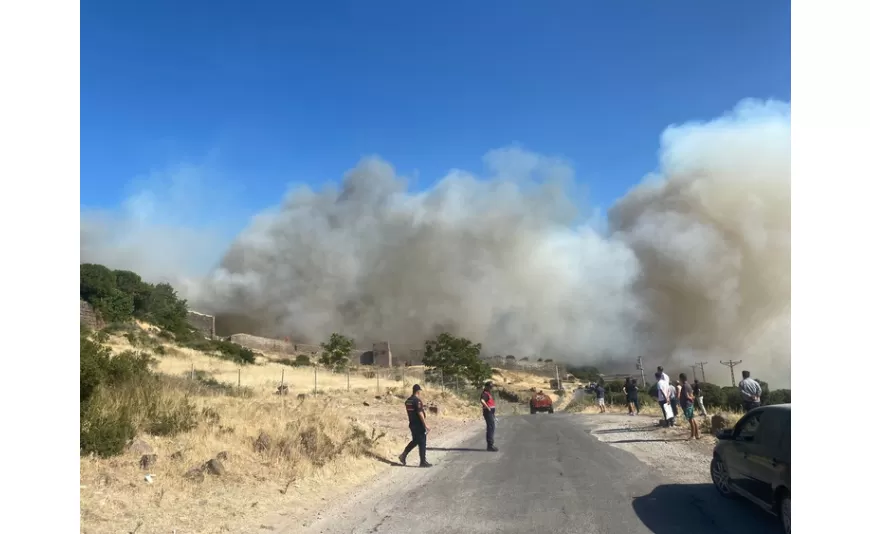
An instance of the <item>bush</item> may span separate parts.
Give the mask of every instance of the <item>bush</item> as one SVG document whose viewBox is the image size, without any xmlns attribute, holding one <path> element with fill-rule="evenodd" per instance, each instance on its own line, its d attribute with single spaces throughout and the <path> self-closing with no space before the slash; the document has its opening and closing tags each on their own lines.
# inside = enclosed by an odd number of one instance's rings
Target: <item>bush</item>
<svg viewBox="0 0 870 534">
<path fill-rule="evenodd" d="M 295 360 L 292 363 L 293 365 L 298 367 L 307 366 L 311 366 L 311 361 L 309 355 L 301 354 L 296 356 Z"/>
<path fill-rule="evenodd" d="M 172 435 L 192 429 L 197 424 L 195 408 L 186 396 L 180 394 L 150 370 L 152 358 L 146 353 L 127 351 L 113 356 L 110 350 L 90 338 L 85 329 L 80 336 L 80 453 L 85 454 L 96 454 L 100 456 L 113 456 L 121 453 L 126 443 L 141 430 L 156 435 Z"/>
<path fill-rule="evenodd" d="M 80 450 L 82 454 L 95 454 L 102 457 L 114 456 L 122 453 L 127 443 L 136 436 L 136 430 L 129 416 L 125 411 L 113 412 L 101 412 L 88 406 L 81 415 Z"/>
</svg>

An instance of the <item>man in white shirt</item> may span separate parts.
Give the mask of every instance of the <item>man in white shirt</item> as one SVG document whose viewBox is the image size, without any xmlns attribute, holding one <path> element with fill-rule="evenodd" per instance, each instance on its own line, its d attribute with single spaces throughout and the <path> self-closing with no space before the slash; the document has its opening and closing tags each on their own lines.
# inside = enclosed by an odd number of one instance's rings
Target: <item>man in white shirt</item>
<svg viewBox="0 0 870 534">
<path fill-rule="evenodd" d="M 657 371 L 661 374 L 663 379 L 668 383 L 670 383 L 670 381 L 669 377 L 664 371 L 662 366 L 658 366 Z"/>
<path fill-rule="evenodd" d="M 750 377 L 750 372 L 745 370 L 741 373 L 743 378 L 738 385 L 738 388 L 741 394 L 743 403 L 744 411 L 748 411 L 761 406 L 761 401 L 762 389 L 759 383 Z"/>
<path fill-rule="evenodd" d="M 661 408 L 664 420 L 668 421 L 669 425 L 673 417 L 669 418 L 665 409 L 665 405 L 669 404 L 669 384 L 663 377 L 661 372 L 657 372 L 655 376 L 657 380 L 657 399 Z"/>
</svg>

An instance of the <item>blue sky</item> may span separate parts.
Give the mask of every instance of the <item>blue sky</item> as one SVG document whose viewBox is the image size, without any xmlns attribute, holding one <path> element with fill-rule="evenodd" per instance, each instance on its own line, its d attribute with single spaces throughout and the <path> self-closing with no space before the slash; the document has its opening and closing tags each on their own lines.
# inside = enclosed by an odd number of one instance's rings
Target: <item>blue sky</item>
<svg viewBox="0 0 870 534">
<path fill-rule="evenodd" d="M 480 172 L 486 151 L 517 143 L 530 150 L 572 160 L 579 180 L 589 185 L 592 203 L 605 208 L 655 167 L 660 133 L 669 124 L 717 117 L 745 97 L 790 99 L 790 5 L 786 0 L 687 1 L 405 1 L 235 2 L 202 0 L 131 2 L 83 0 L 81 4 L 81 205 L 112 210 L 130 194 L 131 179 L 178 165 L 208 165 L 221 179 L 238 185 L 233 201 L 247 216 L 278 202 L 290 182 L 335 182 L 363 156 L 376 153 L 395 165 L 400 173 L 418 176 L 412 187 L 424 188 L 455 167 Z"/>
</svg>

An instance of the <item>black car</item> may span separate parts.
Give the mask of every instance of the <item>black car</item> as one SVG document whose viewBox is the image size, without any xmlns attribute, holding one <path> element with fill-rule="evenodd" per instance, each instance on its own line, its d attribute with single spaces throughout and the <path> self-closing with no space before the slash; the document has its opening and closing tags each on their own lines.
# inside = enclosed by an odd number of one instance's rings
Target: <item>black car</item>
<svg viewBox="0 0 870 534">
<path fill-rule="evenodd" d="M 784 533 L 790 534 L 790 454 L 791 420 L 790 403 L 760 407 L 750 410 L 735 424 L 734 428 L 721 431 L 717 436 L 719 441 L 715 447 L 710 469 L 712 481 L 721 495 L 730 498 L 740 496 L 754 503 L 766 511 L 779 517 Z"/>
</svg>

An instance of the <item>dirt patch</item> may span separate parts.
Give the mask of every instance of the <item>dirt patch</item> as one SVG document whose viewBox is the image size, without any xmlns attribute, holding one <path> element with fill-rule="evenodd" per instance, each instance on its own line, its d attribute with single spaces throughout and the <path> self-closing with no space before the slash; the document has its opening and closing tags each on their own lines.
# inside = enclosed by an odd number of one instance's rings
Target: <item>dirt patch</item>
<svg viewBox="0 0 870 534">
<path fill-rule="evenodd" d="M 625 415 L 604 414 L 587 416 L 593 426 L 592 435 L 601 441 L 631 453 L 646 464 L 674 481 L 682 483 L 709 483 L 709 465 L 717 438 L 710 435 L 702 435 L 700 440 L 687 440 L 689 433 L 688 428 L 663 428 L 658 426 L 659 418 L 653 415 L 641 415 L 632 417 Z"/>
</svg>

